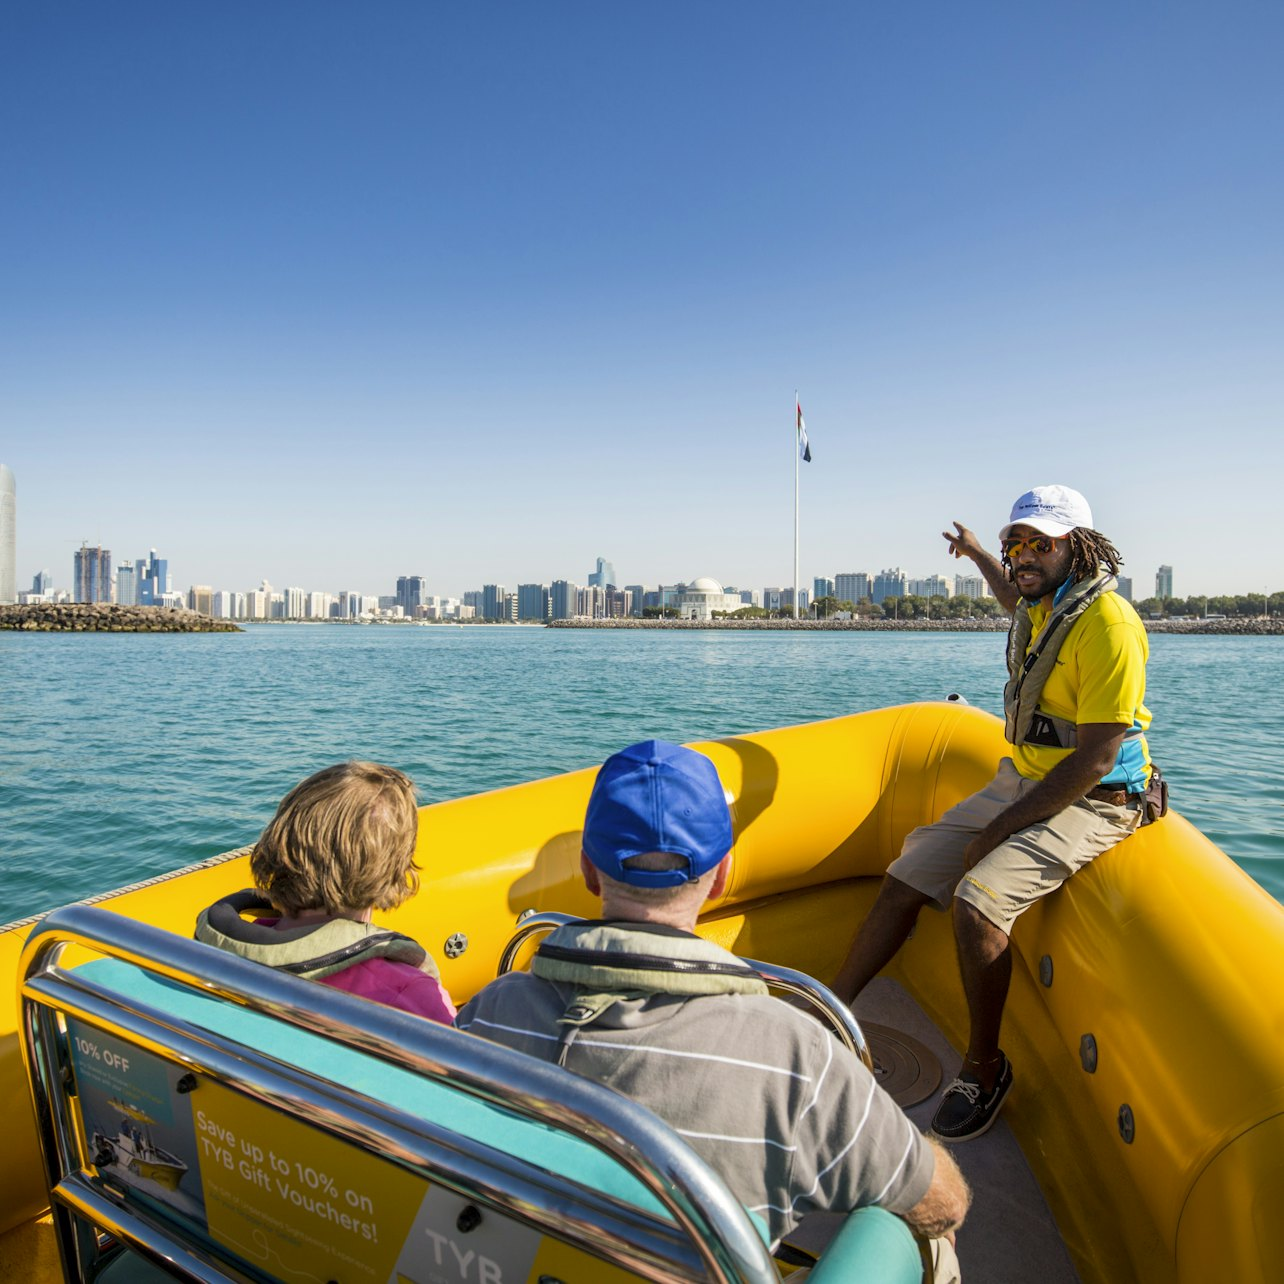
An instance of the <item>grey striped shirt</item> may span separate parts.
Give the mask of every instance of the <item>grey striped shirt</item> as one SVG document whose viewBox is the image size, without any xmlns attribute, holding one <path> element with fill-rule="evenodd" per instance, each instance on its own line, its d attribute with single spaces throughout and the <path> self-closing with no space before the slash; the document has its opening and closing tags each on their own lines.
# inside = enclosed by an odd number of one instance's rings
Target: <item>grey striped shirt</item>
<svg viewBox="0 0 1284 1284">
<path fill-rule="evenodd" d="M 618 1090 L 661 1116 L 721 1175 L 745 1206 L 767 1219 L 773 1241 L 787 1233 L 805 1213 L 878 1205 L 898 1214 L 909 1211 L 928 1192 L 935 1160 L 925 1139 L 861 1063 L 814 1020 L 767 995 L 714 993 L 695 996 L 660 993 L 622 999 L 573 1035 L 564 1064 L 568 1069 Z M 558 1021 L 585 986 L 512 972 L 485 987 L 458 1015 L 458 1027 L 550 1062 L 557 1062 L 568 1027 Z M 662 956 L 667 938 L 640 930 L 619 935 Z M 736 958 L 705 941 L 700 952 L 737 964 Z"/>
</svg>

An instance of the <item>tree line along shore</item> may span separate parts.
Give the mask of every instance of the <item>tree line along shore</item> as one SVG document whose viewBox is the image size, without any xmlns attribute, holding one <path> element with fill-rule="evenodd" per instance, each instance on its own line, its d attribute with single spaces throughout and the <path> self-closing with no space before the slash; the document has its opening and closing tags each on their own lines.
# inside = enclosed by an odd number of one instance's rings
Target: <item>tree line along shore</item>
<svg viewBox="0 0 1284 1284">
<path fill-rule="evenodd" d="M 546 627 L 574 629 L 624 629 L 744 631 L 748 630 L 795 631 L 950 632 L 1007 633 L 1010 623 L 1009 617 L 998 615 L 984 618 L 900 619 L 861 617 L 843 620 L 741 619 L 720 619 L 705 621 L 673 619 L 615 619 L 593 620 L 581 619 L 550 621 Z M 1234 617 L 1200 619 L 1142 620 L 1150 633 L 1217 635 L 1284 635 L 1284 615 L 1252 618 Z"/>
</svg>

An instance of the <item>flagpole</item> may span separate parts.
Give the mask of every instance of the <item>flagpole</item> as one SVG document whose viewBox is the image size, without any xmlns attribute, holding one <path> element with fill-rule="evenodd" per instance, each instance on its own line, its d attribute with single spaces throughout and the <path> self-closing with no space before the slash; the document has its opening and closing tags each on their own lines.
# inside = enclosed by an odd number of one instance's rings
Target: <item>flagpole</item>
<svg viewBox="0 0 1284 1284">
<path fill-rule="evenodd" d="M 795 395 L 795 437 L 793 445 L 794 469 L 794 548 L 793 571 L 793 607 L 795 620 L 799 619 L 799 465 L 801 449 L 797 422 L 800 404 L 797 389 Z"/>
</svg>

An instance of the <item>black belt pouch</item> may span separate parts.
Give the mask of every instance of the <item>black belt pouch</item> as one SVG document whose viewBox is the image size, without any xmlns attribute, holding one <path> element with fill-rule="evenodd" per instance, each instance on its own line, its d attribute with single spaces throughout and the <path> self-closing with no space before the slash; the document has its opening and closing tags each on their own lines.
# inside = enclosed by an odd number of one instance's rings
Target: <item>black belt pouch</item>
<svg viewBox="0 0 1284 1284">
<path fill-rule="evenodd" d="M 1150 780 L 1143 798 L 1143 824 L 1148 824 L 1167 814 L 1169 803 L 1169 791 L 1167 782 L 1156 765 L 1152 763 Z"/>
</svg>

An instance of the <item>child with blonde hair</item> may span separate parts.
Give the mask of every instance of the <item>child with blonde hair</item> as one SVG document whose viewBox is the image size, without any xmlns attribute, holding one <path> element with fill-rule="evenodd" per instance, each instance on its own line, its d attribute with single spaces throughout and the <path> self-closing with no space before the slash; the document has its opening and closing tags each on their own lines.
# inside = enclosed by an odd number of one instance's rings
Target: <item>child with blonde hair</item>
<svg viewBox="0 0 1284 1284">
<path fill-rule="evenodd" d="M 394 768 L 369 762 L 347 762 L 324 768 L 288 792 L 251 852 L 250 866 L 256 887 L 224 898 L 199 914 L 196 939 L 248 958 L 448 1025 L 456 1010 L 440 981 L 436 963 L 411 937 L 370 924 L 373 909 L 395 909 L 419 888 L 414 856 L 417 831 L 417 808 L 412 781 Z"/>
</svg>

